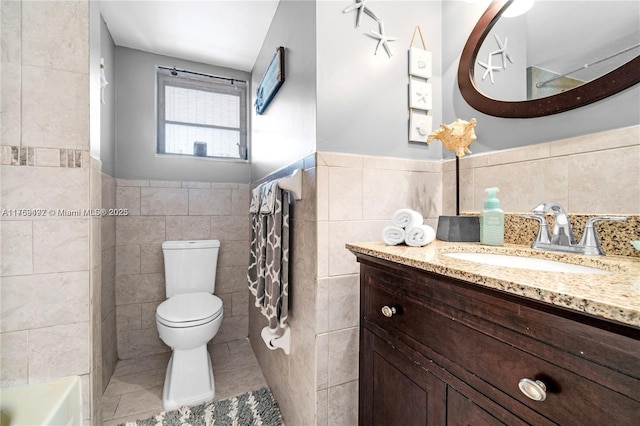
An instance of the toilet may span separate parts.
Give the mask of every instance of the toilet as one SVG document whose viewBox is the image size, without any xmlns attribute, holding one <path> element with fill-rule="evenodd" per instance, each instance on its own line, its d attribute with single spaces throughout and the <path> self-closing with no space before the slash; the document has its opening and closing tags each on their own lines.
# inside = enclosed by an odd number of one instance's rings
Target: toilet
<svg viewBox="0 0 640 426">
<path fill-rule="evenodd" d="M 173 351 L 167 369 L 165 377 L 162 402 L 165 410 L 173 410 L 183 406 L 194 405 L 212 400 L 215 395 L 215 388 L 213 372 L 207 344 L 216 334 L 221 326 L 223 315 L 222 299 L 214 295 L 217 261 L 220 244 L 219 240 L 200 240 L 196 241 L 166 241 L 161 244 L 164 256 L 166 299 L 156 308 L 156 319 L 159 336 L 164 343 L 171 347 Z"/>
</svg>

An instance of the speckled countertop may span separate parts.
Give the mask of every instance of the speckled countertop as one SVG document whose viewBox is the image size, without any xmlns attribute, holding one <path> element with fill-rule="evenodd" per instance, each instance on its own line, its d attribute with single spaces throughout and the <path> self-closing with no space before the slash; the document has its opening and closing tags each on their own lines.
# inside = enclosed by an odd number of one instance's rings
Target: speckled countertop
<svg viewBox="0 0 640 426">
<path fill-rule="evenodd" d="M 354 253 L 360 253 L 378 258 L 475 283 L 482 286 L 492 288 L 637 327 L 640 327 L 640 259 L 635 257 L 615 256 L 589 256 L 548 252 L 533 250 L 525 246 L 506 244 L 502 247 L 483 246 L 478 243 L 450 243 L 437 240 L 424 247 L 388 246 L 381 242 L 350 243 L 345 246 Z M 477 252 L 524 256 L 555 260 L 603 269 L 612 273 L 607 274 L 561 273 L 493 266 L 444 256 L 448 252 Z"/>
</svg>

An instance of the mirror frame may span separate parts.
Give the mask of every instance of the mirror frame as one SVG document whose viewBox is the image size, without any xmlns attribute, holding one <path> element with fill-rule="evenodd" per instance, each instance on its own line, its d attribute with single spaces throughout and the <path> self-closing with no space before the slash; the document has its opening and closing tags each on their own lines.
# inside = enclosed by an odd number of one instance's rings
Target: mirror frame
<svg viewBox="0 0 640 426">
<path fill-rule="evenodd" d="M 463 50 L 458 69 L 458 86 L 463 97 L 470 106 L 479 111 L 493 116 L 507 118 L 532 118 L 555 114 L 577 108 L 598 101 L 630 87 L 640 82 L 640 55 L 614 70 L 598 78 L 577 87 L 558 94 L 536 99 L 521 101 L 502 101 L 488 97 L 482 93 L 475 84 L 474 77 L 476 57 L 483 42 L 504 11 L 514 0 L 494 0 L 481 17 L 471 33 Z"/>
</svg>

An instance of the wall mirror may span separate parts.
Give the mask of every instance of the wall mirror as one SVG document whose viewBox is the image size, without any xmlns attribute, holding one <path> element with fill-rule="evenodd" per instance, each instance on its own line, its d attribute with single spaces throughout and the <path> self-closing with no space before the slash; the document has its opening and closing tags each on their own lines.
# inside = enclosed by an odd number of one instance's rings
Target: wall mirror
<svg viewBox="0 0 640 426">
<path fill-rule="evenodd" d="M 563 1 L 528 1 L 534 5 L 521 16 L 505 17 L 515 0 L 501 0 L 492 2 L 476 24 L 463 50 L 458 71 L 458 84 L 463 97 L 473 108 L 490 115 L 509 118 L 528 118 L 549 115 L 580 107 L 607 97 L 640 82 L 640 1 L 591 1 L 587 2 Z"/>
</svg>

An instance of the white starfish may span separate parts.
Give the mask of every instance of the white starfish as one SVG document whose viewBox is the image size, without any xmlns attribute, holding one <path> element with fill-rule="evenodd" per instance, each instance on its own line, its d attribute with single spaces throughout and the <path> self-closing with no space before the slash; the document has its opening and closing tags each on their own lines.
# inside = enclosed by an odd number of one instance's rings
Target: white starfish
<svg viewBox="0 0 640 426">
<path fill-rule="evenodd" d="M 492 54 L 501 54 L 502 57 L 503 69 L 506 69 L 507 61 L 507 60 L 512 63 L 513 63 L 513 61 L 507 49 L 508 37 L 505 37 L 505 39 L 504 46 L 496 33 L 494 36 L 498 45 L 499 49 L 499 50 L 492 52 Z"/>
<path fill-rule="evenodd" d="M 371 30 L 369 36 L 374 38 L 378 40 L 378 42 L 374 54 L 376 54 L 381 44 L 383 46 L 389 57 L 393 56 L 389 47 L 388 42 L 395 41 L 398 37 L 390 37 L 385 35 L 383 22 L 381 18 L 379 21 L 378 19 L 379 27 L 379 33 Z"/>
<path fill-rule="evenodd" d="M 367 0 L 356 0 L 354 4 L 344 9 L 342 13 L 346 13 L 357 9 L 356 27 L 360 26 L 362 14 L 363 11 L 375 20 L 380 20 L 377 16 L 366 4 Z"/>
<path fill-rule="evenodd" d="M 492 57 L 495 52 L 491 52 L 488 57 L 488 59 L 487 63 L 484 63 L 478 60 L 478 62 L 477 63 L 486 69 L 482 77 L 482 80 L 484 80 L 488 74 L 490 77 L 491 83 L 494 84 L 493 70 L 494 71 L 498 71 L 502 68 L 501 67 L 497 67 L 492 65 Z"/>
</svg>

